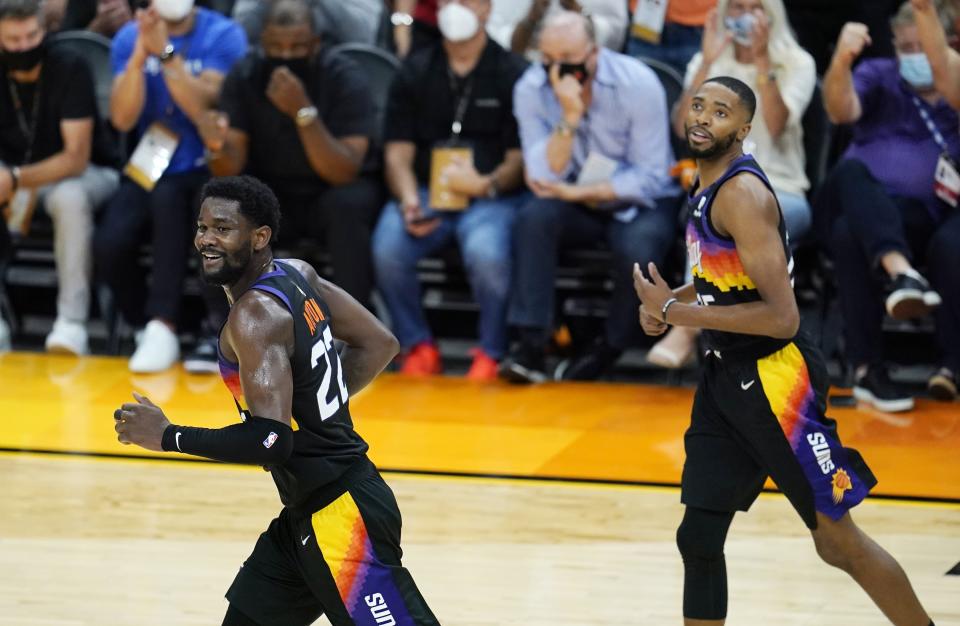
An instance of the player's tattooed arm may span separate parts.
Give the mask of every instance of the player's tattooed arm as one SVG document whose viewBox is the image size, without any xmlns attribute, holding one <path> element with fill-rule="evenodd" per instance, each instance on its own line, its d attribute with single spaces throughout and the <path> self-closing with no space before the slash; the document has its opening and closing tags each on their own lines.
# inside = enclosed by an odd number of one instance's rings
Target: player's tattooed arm
<svg viewBox="0 0 960 626">
<path fill-rule="evenodd" d="M 348 391 L 352 397 L 366 386 L 386 367 L 399 351 L 399 344 L 395 336 L 367 309 L 341 288 L 319 277 L 311 266 L 302 262 L 293 262 L 296 268 L 303 274 L 329 307 L 331 315 L 331 327 L 334 337 L 346 344 L 339 355 Z"/>
<path fill-rule="evenodd" d="M 787 262 L 778 230 L 780 216 L 774 196 L 757 177 L 749 174 L 741 174 L 728 181 L 718 192 L 712 208 L 713 223 L 719 233 L 733 238 L 744 269 L 755 285 L 761 297 L 761 301 L 729 306 L 696 306 L 678 303 L 669 309 L 669 323 L 723 331 L 791 339 L 799 328 L 799 314 L 787 267 Z"/>
</svg>

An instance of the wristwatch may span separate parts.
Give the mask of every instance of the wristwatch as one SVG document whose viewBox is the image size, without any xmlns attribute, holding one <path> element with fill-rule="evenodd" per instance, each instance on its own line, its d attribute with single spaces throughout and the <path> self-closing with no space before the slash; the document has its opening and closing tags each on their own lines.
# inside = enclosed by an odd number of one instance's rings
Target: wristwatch
<svg viewBox="0 0 960 626">
<path fill-rule="evenodd" d="M 11 179 L 11 186 L 13 192 L 18 190 L 20 181 L 21 169 L 19 166 L 15 166 L 9 169 Z"/>
<path fill-rule="evenodd" d="M 769 83 L 775 82 L 777 77 L 775 71 L 771 70 L 765 74 L 758 73 L 756 81 L 758 87 L 762 87 Z"/>
<path fill-rule="evenodd" d="M 175 51 L 174 45 L 172 43 L 168 42 L 158 57 L 159 61 L 162 63 L 166 63 L 172 59 L 174 55 Z"/>
<path fill-rule="evenodd" d="M 499 190 L 497 185 L 496 180 L 492 174 L 488 176 L 489 183 L 486 196 L 489 199 L 497 199 L 499 196 Z"/>
<path fill-rule="evenodd" d="M 569 124 L 565 119 L 561 119 L 559 123 L 555 127 L 554 131 L 559 135 L 565 137 L 573 137 L 579 127 Z"/>
<path fill-rule="evenodd" d="M 393 26 L 411 26 L 413 23 L 413 17 L 409 13 L 399 12 L 395 12 L 391 14 L 390 21 Z"/>
<path fill-rule="evenodd" d="M 318 116 L 318 109 L 314 106 L 308 106 L 302 108 L 297 111 L 295 121 L 298 126 L 305 127 L 311 124 Z"/>
</svg>

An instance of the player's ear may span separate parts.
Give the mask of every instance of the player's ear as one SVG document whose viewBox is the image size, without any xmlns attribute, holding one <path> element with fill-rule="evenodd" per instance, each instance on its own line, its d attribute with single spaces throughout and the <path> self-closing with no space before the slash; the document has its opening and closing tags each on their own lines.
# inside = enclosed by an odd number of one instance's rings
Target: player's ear
<svg viewBox="0 0 960 626">
<path fill-rule="evenodd" d="M 272 231 L 271 227 L 267 225 L 264 225 L 257 228 L 254 232 L 254 247 L 255 251 L 259 251 L 265 248 L 270 244 L 272 237 Z"/>
<path fill-rule="evenodd" d="M 752 123 L 748 123 L 741 127 L 741 128 L 738 132 L 737 136 L 737 140 L 742 143 L 746 138 L 749 134 L 752 127 Z"/>
</svg>

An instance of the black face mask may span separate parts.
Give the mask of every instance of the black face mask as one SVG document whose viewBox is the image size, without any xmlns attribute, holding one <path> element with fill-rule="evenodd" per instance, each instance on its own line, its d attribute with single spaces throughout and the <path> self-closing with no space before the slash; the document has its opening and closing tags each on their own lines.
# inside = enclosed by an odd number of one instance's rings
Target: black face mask
<svg viewBox="0 0 960 626">
<path fill-rule="evenodd" d="M 579 83 L 584 84 L 590 76 L 585 62 L 579 63 L 558 63 L 559 67 L 559 76 L 561 79 L 566 75 L 572 75 Z M 543 68 L 549 77 L 550 71 L 552 64 L 544 63 Z"/>
<path fill-rule="evenodd" d="M 28 71 L 36 67 L 43 60 L 46 41 L 42 40 L 37 46 L 31 49 L 18 51 L 11 51 L 3 50 L 0 54 L 0 59 L 5 68 L 9 71 Z"/>
<path fill-rule="evenodd" d="M 262 63 L 262 85 L 264 90 L 269 83 L 273 71 L 279 67 L 285 66 L 306 85 L 308 84 L 312 62 L 312 57 L 283 58 L 264 56 Z"/>
</svg>

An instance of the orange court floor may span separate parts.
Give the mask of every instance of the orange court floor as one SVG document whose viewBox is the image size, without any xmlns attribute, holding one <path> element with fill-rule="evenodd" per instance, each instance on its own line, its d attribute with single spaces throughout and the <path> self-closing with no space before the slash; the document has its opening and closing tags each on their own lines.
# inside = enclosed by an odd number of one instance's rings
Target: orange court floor
<svg viewBox="0 0 960 626">
<path fill-rule="evenodd" d="M 371 445 L 371 457 L 382 468 L 394 471 L 551 479 L 656 485 L 678 485 L 684 457 L 682 436 L 688 422 L 693 388 L 629 384 L 569 383 L 522 387 L 499 384 L 475 384 L 459 378 L 408 379 L 386 373 L 350 402 L 356 427 Z M 136 375 L 127 371 L 125 359 L 110 357 L 75 358 L 18 352 L 0 355 L 0 450 L 97 455 L 162 455 L 116 442 L 111 413 L 136 391 L 152 399 L 176 423 L 214 427 L 238 420 L 233 400 L 217 376 L 190 375 L 178 367 L 164 374 Z M 960 502 L 960 404 L 944 404 L 921 399 L 913 412 L 890 415 L 864 408 L 831 408 L 844 444 L 859 449 L 880 481 L 873 495 Z"/>
</svg>

